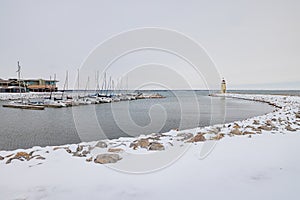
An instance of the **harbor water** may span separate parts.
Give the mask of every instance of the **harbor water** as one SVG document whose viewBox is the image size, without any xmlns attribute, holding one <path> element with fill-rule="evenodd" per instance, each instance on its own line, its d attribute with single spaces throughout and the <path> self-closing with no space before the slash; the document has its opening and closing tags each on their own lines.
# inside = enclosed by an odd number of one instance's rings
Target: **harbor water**
<svg viewBox="0 0 300 200">
<path fill-rule="evenodd" d="M 42 111 L 14 109 L 10 108 L 3 108 L 2 105 L 8 102 L 4 101 L 0 102 L 0 150 L 11 150 L 21 148 L 29 148 L 35 146 L 50 146 L 77 143 L 84 141 L 91 141 L 103 139 L 113 139 L 121 137 L 132 137 L 144 134 L 157 133 L 162 133 L 177 128 L 181 130 L 239 120 L 271 112 L 274 108 L 266 104 L 257 102 L 226 98 L 212 97 L 208 97 L 208 91 L 150 91 L 149 93 L 159 93 L 167 98 L 157 99 L 144 99 L 129 101 L 124 101 L 104 104 L 88 105 L 55 109 L 56 108 L 47 108 Z"/>
</svg>

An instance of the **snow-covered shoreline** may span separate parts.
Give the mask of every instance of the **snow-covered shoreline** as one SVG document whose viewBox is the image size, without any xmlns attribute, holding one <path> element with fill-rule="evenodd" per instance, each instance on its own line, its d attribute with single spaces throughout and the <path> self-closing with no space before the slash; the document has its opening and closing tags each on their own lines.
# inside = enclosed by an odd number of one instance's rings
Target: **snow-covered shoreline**
<svg viewBox="0 0 300 200">
<path fill-rule="evenodd" d="M 238 197 L 245 199 L 261 198 L 268 199 L 279 199 L 291 195 L 289 199 L 298 199 L 300 192 L 295 188 L 300 182 L 297 178 L 300 174 L 299 164 L 300 136 L 300 97 L 296 96 L 230 94 L 222 95 L 217 93 L 216 97 L 237 98 L 264 102 L 276 107 L 274 111 L 268 114 L 230 123 L 210 126 L 181 131 L 174 130 L 163 134 L 154 134 L 132 138 L 123 138 L 55 147 L 35 147 L 26 150 L 0 151 L 0 177 L 4 180 L 0 185 L 0 199 L 77 199 L 88 197 L 92 199 L 98 199 L 103 196 L 112 199 L 137 199 L 170 198 L 174 199 L 203 197 L 217 199 L 223 198 Z M 281 182 L 287 184 L 290 188 L 281 188 Z M 235 192 L 234 186 L 241 190 Z M 138 173 L 143 175 L 137 176 L 132 174 Z M 116 162 L 109 164 L 101 165 L 108 162 Z M 24 185 L 18 182 L 19 178 Z M 247 193 L 242 197 L 242 192 Z"/>
</svg>

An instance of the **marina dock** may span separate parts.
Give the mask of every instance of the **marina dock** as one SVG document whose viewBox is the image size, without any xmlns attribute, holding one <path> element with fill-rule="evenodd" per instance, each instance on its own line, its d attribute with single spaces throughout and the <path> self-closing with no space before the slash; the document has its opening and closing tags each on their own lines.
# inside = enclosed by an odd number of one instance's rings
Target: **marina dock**
<svg viewBox="0 0 300 200">
<path fill-rule="evenodd" d="M 45 106 L 28 105 L 16 104 L 6 104 L 4 105 L 3 106 L 3 107 L 12 108 L 24 109 L 37 110 L 44 110 L 45 108 Z"/>
</svg>

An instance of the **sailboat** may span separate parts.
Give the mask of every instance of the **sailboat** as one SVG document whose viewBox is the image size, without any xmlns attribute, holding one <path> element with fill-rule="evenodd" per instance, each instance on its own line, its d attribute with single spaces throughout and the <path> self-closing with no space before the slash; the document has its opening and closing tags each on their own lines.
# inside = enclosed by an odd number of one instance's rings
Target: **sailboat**
<svg viewBox="0 0 300 200">
<path fill-rule="evenodd" d="M 20 76 L 21 74 L 21 67 L 18 60 L 17 64 L 18 68 L 18 70 L 16 71 L 18 74 L 18 84 L 19 84 L 18 88 L 20 96 L 20 101 L 12 101 L 8 103 L 10 104 L 4 104 L 3 107 L 12 108 L 26 109 L 35 110 L 44 110 L 45 107 L 42 105 L 37 105 L 31 104 L 29 100 L 27 99 L 23 99 L 22 92 Z"/>
</svg>

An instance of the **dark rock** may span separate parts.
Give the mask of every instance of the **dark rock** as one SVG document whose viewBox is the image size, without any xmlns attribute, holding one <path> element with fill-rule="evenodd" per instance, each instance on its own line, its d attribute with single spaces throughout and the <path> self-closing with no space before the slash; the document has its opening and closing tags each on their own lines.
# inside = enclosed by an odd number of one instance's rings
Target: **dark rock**
<svg viewBox="0 0 300 200">
<path fill-rule="evenodd" d="M 83 146 L 82 145 L 78 145 L 77 149 L 75 150 L 78 152 L 79 152 L 83 150 Z"/>
<path fill-rule="evenodd" d="M 4 157 L 0 156 L 0 160 L 4 160 Z"/>
<path fill-rule="evenodd" d="M 66 147 L 54 147 L 53 150 L 54 151 L 61 149 L 66 149 Z"/>
<path fill-rule="evenodd" d="M 70 154 L 71 153 L 73 152 L 68 148 L 65 148 L 66 152 Z"/>
<path fill-rule="evenodd" d="M 285 127 L 286 130 L 291 131 L 295 131 L 297 130 L 293 128 L 289 125 Z"/>
<path fill-rule="evenodd" d="M 39 155 L 39 156 L 36 157 L 36 159 L 43 160 L 47 159 L 46 158 Z"/>
<path fill-rule="evenodd" d="M 31 157 L 35 151 L 31 151 L 29 154 Z"/>
<path fill-rule="evenodd" d="M 14 158 L 9 158 L 6 162 L 6 164 L 10 164 L 13 159 Z"/>
<path fill-rule="evenodd" d="M 248 128 L 255 129 L 255 127 L 250 125 L 248 125 L 244 128 Z"/>
<path fill-rule="evenodd" d="M 93 159 L 93 157 L 89 157 L 91 158 L 86 159 L 86 162 L 91 162 Z"/>
<path fill-rule="evenodd" d="M 14 155 L 15 154 L 10 154 L 6 156 L 4 157 L 7 158 L 8 158 Z"/>
<path fill-rule="evenodd" d="M 243 135 L 250 135 L 255 134 L 257 133 L 249 131 L 245 131 L 244 130 Z"/>
<path fill-rule="evenodd" d="M 260 124 L 259 120 L 254 120 L 253 124 L 255 125 L 259 125 Z"/>
<path fill-rule="evenodd" d="M 238 125 L 240 124 L 235 123 L 234 124 L 233 128 L 236 129 L 242 128 Z"/>
</svg>

